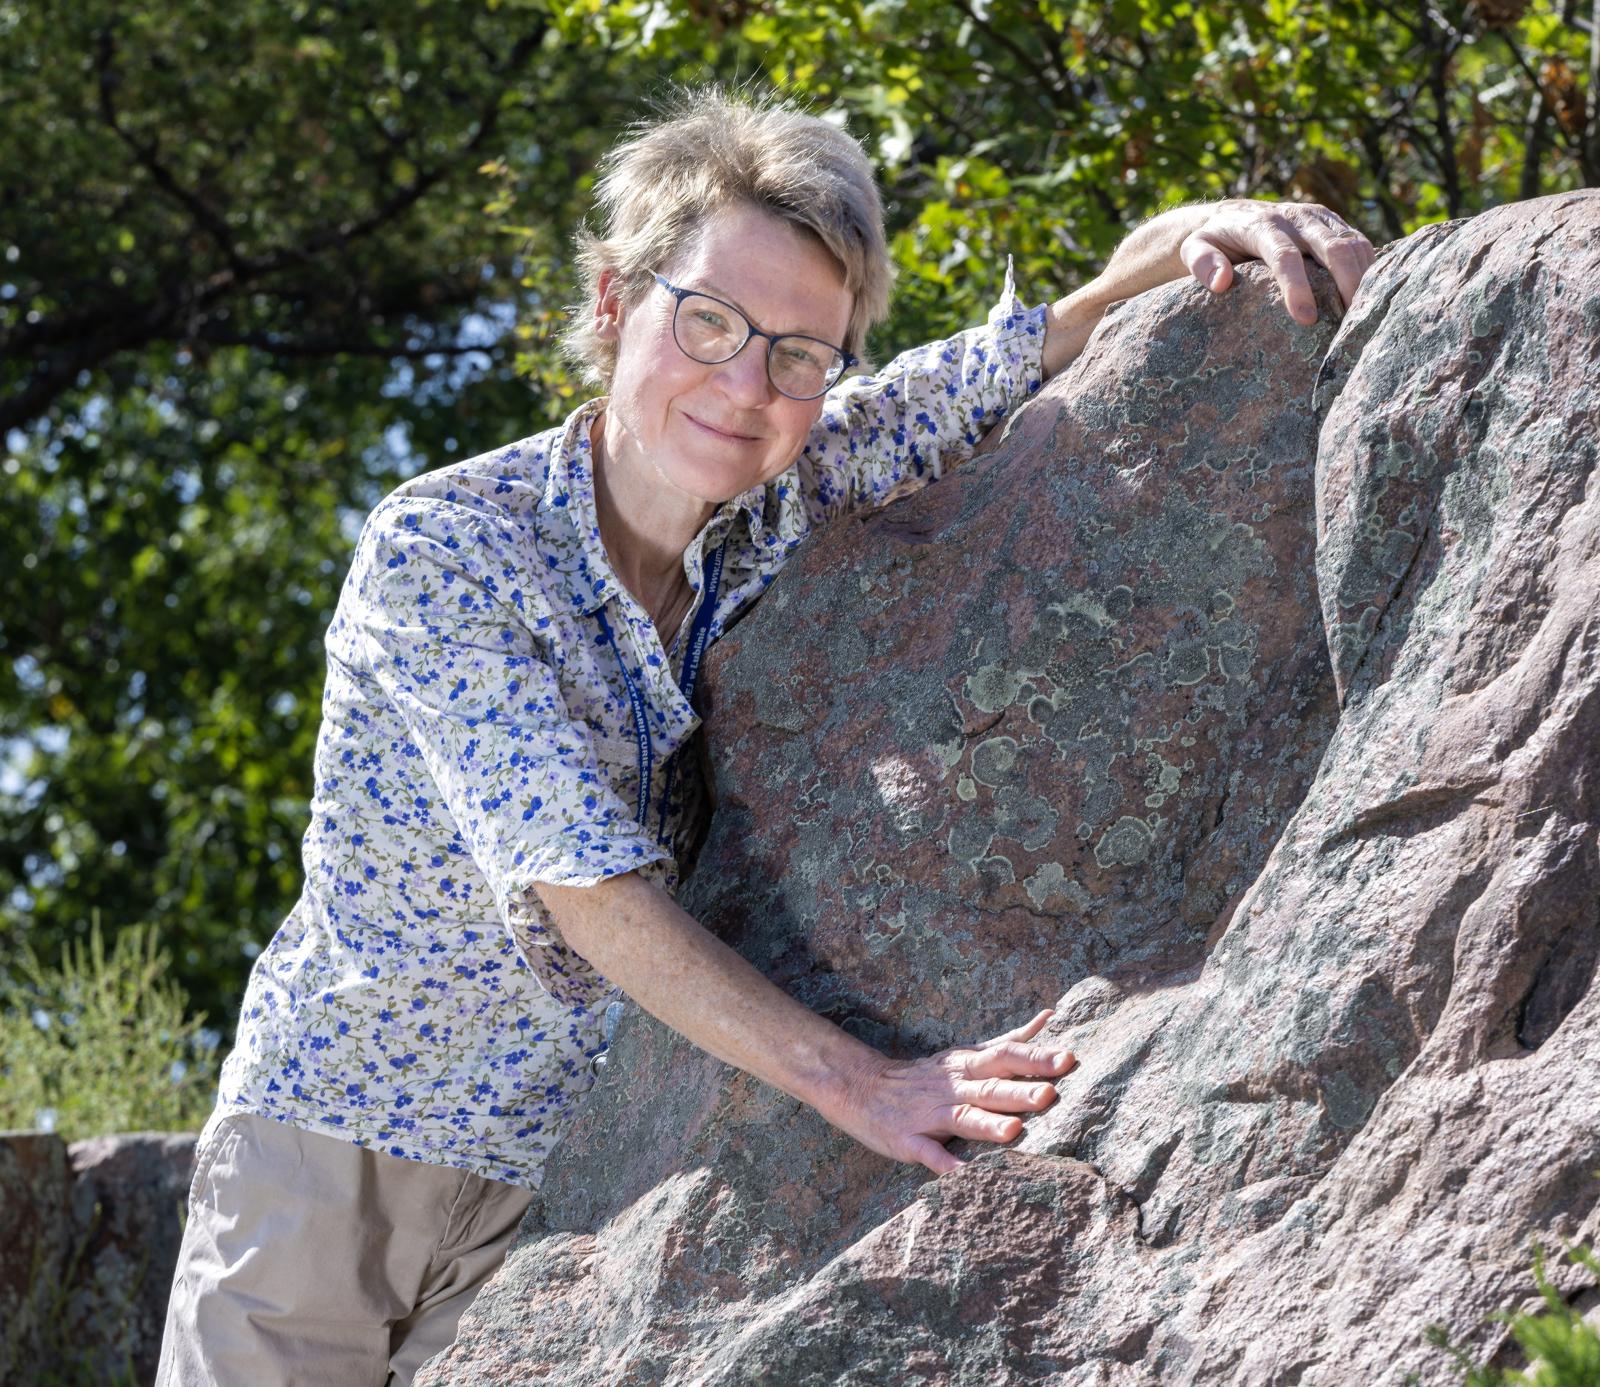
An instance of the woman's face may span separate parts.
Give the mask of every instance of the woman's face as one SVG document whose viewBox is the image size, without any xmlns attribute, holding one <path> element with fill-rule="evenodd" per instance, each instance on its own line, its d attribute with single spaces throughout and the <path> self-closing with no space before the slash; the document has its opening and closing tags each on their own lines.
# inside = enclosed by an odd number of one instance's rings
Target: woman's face
<svg viewBox="0 0 1600 1387">
<path fill-rule="evenodd" d="M 692 360 L 677 347 L 672 328 L 676 298 L 656 285 L 638 302 L 625 308 L 604 275 L 597 304 L 597 327 L 619 345 L 607 413 L 608 466 L 654 470 L 663 484 L 702 504 L 717 505 L 778 475 L 796 459 L 821 410 L 822 400 L 798 401 L 779 393 L 767 378 L 765 338 L 752 337 L 733 359 L 711 366 Z M 756 328 L 773 333 L 793 332 L 842 345 L 853 307 L 840 268 L 819 242 L 785 222 L 747 204 L 733 204 L 712 215 L 687 250 L 656 270 L 677 286 L 704 292 L 739 308 Z"/>
</svg>

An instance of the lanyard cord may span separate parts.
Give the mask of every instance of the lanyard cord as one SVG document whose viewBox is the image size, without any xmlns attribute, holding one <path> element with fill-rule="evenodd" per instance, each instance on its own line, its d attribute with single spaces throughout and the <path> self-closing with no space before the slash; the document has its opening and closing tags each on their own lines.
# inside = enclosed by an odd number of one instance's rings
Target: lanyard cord
<svg viewBox="0 0 1600 1387">
<path fill-rule="evenodd" d="M 622 656 L 603 606 L 596 611 L 603 637 L 611 646 L 624 680 L 633 717 L 639 775 L 637 822 L 648 831 L 650 789 L 654 762 L 653 746 L 649 734 L 644 699 Z M 702 655 L 708 639 L 721 579 L 726 546 L 725 541 L 705 557 L 700 607 L 690 631 L 680 688 L 685 700 L 691 703 L 699 675 Z M 675 754 L 668 762 L 656 836 L 659 844 L 669 848 L 666 820 L 678 760 Z"/>
</svg>

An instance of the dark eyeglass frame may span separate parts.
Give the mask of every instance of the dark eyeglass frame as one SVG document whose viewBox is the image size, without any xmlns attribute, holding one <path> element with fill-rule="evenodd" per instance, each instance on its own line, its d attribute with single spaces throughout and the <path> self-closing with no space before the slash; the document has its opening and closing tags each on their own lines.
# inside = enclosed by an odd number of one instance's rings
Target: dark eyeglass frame
<svg viewBox="0 0 1600 1387">
<path fill-rule="evenodd" d="M 687 357 L 703 364 L 720 364 L 737 356 L 754 336 L 766 339 L 766 368 L 769 384 L 787 398 L 804 401 L 821 398 L 858 362 L 857 358 L 836 345 L 808 335 L 795 333 L 773 334 L 756 329 L 746 314 L 736 306 L 703 291 L 674 285 L 658 273 L 654 273 L 654 281 L 675 298 L 673 321 L 674 342 Z M 746 324 L 746 336 L 733 351 L 714 361 L 707 361 L 691 353 L 683 345 L 677 332 L 677 315 L 687 297 L 704 298 L 727 309 Z M 825 347 L 839 356 L 840 364 L 821 389 L 813 395 L 797 396 L 779 386 L 772 373 L 772 353 L 777 343 L 787 337 Z"/>
</svg>

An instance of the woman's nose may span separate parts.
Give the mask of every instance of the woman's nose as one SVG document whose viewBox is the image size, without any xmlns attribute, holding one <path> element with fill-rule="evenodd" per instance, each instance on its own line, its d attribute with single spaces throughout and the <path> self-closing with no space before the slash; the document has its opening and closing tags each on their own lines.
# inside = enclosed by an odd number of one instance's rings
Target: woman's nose
<svg viewBox="0 0 1600 1387">
<path fill-rule="evenodd" d="M 745 407 L 752 407 L 767 403 L 774 394 L 768 374 L 765 345 L 761 338 L 752 336 L 740 351 L 716 368 L 718 382 L 730 399 Z"/>
</svg>

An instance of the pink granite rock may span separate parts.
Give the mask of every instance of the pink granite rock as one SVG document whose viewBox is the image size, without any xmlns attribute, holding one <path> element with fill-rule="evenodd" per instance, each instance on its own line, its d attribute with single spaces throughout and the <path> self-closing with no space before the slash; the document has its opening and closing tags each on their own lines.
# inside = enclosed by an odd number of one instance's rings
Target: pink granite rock
<svg viewBox="0 0 1600 1387">
<path fill-rule="evenodd" d="M 606 1076 L 562 1145 L 511 1257 L 418 1386 L 515 1380 L 586 1384 L 1392 1383 L 1448 1380 L 1448 1363 L 1423 1337 L 1434 1321 L 1486 1358 L 1506 1352 L 1488 1313 L 1528 1295 L 1530 1247 L 1600 1234 L 1600 486 L 1600 193 L 1516 205 L 1418 234 L 1386 251 L 1337 337 L 1293 327 L 1256 272 L 1220 301 L 1182 285 L 1124 304 L 1075 368 L 1017 416 L 994 451 L 935 488 L 820 537 L 722 646 L 710 672 L 717 814 L 684 901 L 799 997 L 886 1048 L 922 1049 L 985 1034 L 1059 997 L 1055 1029 L 1082 1059 L 1020 1141 L 936 1182 L 867 1154 L 790 1100 L 708 1059 L 638 1012 L 624 1019 Z M 1589 1279 L 1567 1269 L 1563 1287 L 1583 1304 Z"/>
</svg>

